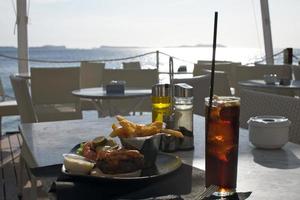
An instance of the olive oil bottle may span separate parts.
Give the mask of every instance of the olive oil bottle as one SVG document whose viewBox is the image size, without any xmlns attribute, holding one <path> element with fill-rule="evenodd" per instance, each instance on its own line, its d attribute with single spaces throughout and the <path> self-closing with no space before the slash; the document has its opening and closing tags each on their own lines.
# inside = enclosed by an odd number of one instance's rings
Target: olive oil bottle
<svg viewBox="0 0 300 200">
<path fill-rule="evenodd" d="M 165 116 L 169 116 L 171 113 L 171 104 L 170 89 L 170 85 L 168 84 L 157 84 L 152 87 L 152 121 L 159 121 L 163 122 L 163 120 Z"/>
</svg>

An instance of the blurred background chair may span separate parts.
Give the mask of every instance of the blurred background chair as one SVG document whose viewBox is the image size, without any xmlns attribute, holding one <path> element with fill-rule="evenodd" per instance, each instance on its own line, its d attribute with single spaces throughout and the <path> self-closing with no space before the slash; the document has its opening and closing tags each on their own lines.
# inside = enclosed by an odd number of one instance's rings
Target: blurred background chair
<svg viewBox="0 0 300 200">
<path fill-rule="evenodd" d="M 72 91 L 79 88 L 80 71 L 80 67 L 66 67 L 64 68 L 31 68 L 31 84 L 32 100 L 36 113 L 37 117 L 40 122 L 45 121 L 72 120 L 70 119 L 82 119 L 82 114 L 80 109 L 79 98 L 72 95 Z"/>
<path fill-rule="evenodd" d="M 293 66 L 293 70 L 292 68 L 293 72 L 294 78 L 296 80 L 300 80 L 300 66 Z"/>
<path fill-rule="evenodd" d="M 300 144 L 300 116 L 298 112 L 300 109 L 300 99 L 298 98 L 291 97 L 273 94 L 243 89 L 240 91 L 241 97 L 240 123 L 241 128 L 248 128 L 247 122 L 251 116 L 252 117 L 262 115 L 276 115 L 283 116 L 287 118 L 292 122 L 290 128 L 289 137 L 289 141 Z"/>
<path fill-rule="evenodd" d="M 12 86 L 18 106 L 17 106 L 20 117 L 21 124 L 22 123 L 34 123 L 38 121 L 37 117 L 35 113 L 32 101 L 29 90 L 28 81 L 27 79 L 22 78 L 11 75 L 10 78 Z M 26 166 L 30 167 L 35 165 L 35 162 L 25 145 L 22 145 L 21 148 L 20 160 L 20 164 L 19 177 L 20 177 L 19 184 L 19 194 L 22 195 L 23 188 L 24 184 L 24 170 Z M 31 199 L 36 199 L 37 195 L 37 180 L 35 176 L 30 173 L 29 174 L 29 178 L 31 181 Z"/>
<path fill-rule="evenodd" d="M 193 103 L 193 112 L 194 114 L 198 114 L 204 116 L 205 114 L 205 102 L 204 98 L 209 96 L 210 78 L 210 76 L 208 75 L 203 75 L 201 76 L 196 76 L 192 78 L 176 79 L 174 79 L 174 84 L 177 83 L 187 83 L 187 84 L 192 86 L 193 88 L 193 98 L 194 96 Z"/>
<path fill-rule="evenodd" d="M 103 78 L 103 71 L 105 67 L 105 63 L 94 63 L 90 62 L 84 61 L 80 63 L 80 84 L 79 82 L 80 88 L 85 88 L 100 87 L 102 86 Z M 80 99 L 80 109 L 83 110 L 95 110 L 95 106 L 91 100 L 89 99 Z"/>
<path fill-rule="evenodd" d="M 17 115 L 18 115 L 17 102 L 15 100 L 9 99 L 8 98 L 5 93 L 2 83 L 1 78 L 0 80 L 0 99 L 1 97 L 0 104 L 0 134 L 2 134 L 2 117 Z"/>
<path fill-rule="evenodd" d="M 242 64 L 238 62 L 220 61 L 218 61 L 215 66 L 215 69 L 216 71 L 225 72 L 227 77 L 228 83 L 231 90 L 232 91 L 234 92 L 236 87 L 237 87 L 236 80 L 236 68 Z M 206 70 L 211 70 L 211 62 L 199 62 L 198 60 L 198 63 L 194 65 L 193 76 L 207 74 L 208 71 Z"/>
<path fill-rule="evenodd" d="M 214 84 L 214 94 L 220 96 L 230 96 L 232 95 L 229 83 L 229 81 L 227 73 L 223 71 L 215 71 Z M 208 74 L 210 77 L 211 71 L 209 70 L 203 70 L 204 75 L 205 74 Z"/>
<path fill-rule="evenodd" d="M 123 67 L 123 69 L 126 69 L 124 70 L 129 69 L 141 69 L 141 66 L 139 61 L 135 61 L 137 62 L 124 62 L 122 63 Z"/>
</svg>

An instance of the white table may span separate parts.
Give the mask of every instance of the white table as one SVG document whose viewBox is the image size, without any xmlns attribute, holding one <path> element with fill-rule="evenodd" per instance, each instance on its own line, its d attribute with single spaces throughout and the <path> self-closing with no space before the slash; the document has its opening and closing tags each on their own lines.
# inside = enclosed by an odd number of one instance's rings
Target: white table
<svg viewBox="0 0 300 200">
<path fill-rule="evenodd" d="M 123 113 L 128 113 L 131 111 L 135 112 L 135 110 L 142 102 L 145 98 L 149 98 L 151 95 L 152 91 L 149 89 L 125 88 L 125 89 L 124 93 L 107 93 L 103 87 L 97 87 L 95 88 L 85 88 L 77 90 L 72 91 L 72 94 L 78 97 L 87 99 L 91 99 L 95 106 L 98 112 L 99 116 L 107 116 L 105 115 L 113 116 L 121 113 L 120 107 L 119 109 L 117 105 L 112 105 L 110 100 L 115 99 L 115 100 L 128 99 L 135 99 L 138 101 L 132 105 L 134 106 L 129 108 Z M 104 106 L 102 100 L 106 100 L 108 106 Z M 112 111 L 115 110 L 114 112 Z"/>
<path fill-rule="evenodd" d="M 280 200 L 287 199 L 299 199 L 300 178 L 300 145 L 289 143 L 279 150 L 262 150 L 253 148 L 248 141 L 248 130 L 240 129 L 239 159 L 238 164 L 238 170 L 237 191 L 245 192 L 253 191 L 249 199 L 253 199 L 257 200 L 264 199 Z M 117 120 L 109 117 L 107 118 L 101 118 L 95 121 L 87 121 L 79 120 L 52 122 L 47 122 L 28 124 L 22 124 L 20 127 L 24 142 L 30 153 L 30 157 L 33 158 L 35 165 L 30 168 L 33 170 L 42 170 L 48 167 L 62 164 L 63 159 L 62 154 L 68 152 L 74 145 L 86 140 L 89 140 L 101 134 L 108 135 L 111 131 L 111 124 Z M 195 151 L 184 151 L 175 153 L 181 157 L 183 161 L 200 169 L 204 169 L 205 165 L 205 160 L 204 143 L 205 139 L 204 128 L 204 118 L 194 114 Z M 151 122 L 151 116 L 132 116 L 127 118 L 137 123 L 147 123 Z"/>
<path fill-rule="evenodd" d="M 259 90 L 267 92 L 276 93 L 290 96 L 294 96 L 296 90 L 296 92 L 299 92 L 300 90 L 300 81 L 298 80 L 292 80 L 290 84 L 288 85 L 280 85 L 278 81 L 274 84 L 266 84 L 264 80 L 247 80 L 245 81 L 240 81 L 238 82 L 239 86 L 243 88 Z"/>
</svg>

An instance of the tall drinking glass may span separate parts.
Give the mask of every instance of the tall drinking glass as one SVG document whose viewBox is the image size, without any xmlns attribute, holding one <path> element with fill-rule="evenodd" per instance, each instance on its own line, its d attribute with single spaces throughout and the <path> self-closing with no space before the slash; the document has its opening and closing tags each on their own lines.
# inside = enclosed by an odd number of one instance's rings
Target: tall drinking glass
<svg viewBox="0 0 300 200">
<path fill-rule="evenodd" d="M 209 119 L 207 119 L 207 115 L 209 103 L 209 98 L 205 98 L 206 116 L 206 144 L 205 163 L 206 187 L 213 185 L 219 186 L 219 190 L 213 195 L 220 196 L 229 196 L 235 193 L 237 176 L 238 151 L 239 131 L 240 98 L 236 97 L 226 97 L 222 96 L 218 97 L 214 96 L 210 113 Z"/>
</svg>

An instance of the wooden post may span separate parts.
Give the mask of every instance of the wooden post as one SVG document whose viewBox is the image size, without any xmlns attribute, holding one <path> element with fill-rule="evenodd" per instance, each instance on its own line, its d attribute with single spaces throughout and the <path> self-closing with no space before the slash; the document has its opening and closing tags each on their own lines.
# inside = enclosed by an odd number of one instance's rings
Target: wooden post
<svg viewBox="0 0 300 200">
<path fill-rule="evenodd" d="M 22 58 L 22 60 L 19 60 L 18 63 L 18 67 L 19 73 L 28 73 L 28 35 L 27 26 L 28 22 L 27 9 L 26 0 L 17 0 L 17 17 L 18 37 L 18 58 Z"/>
<path fill-rule="evenodd" d="M 286 48 L 285 50 L 284 48 L 283 57 L 283 63 L 286 64 L 292 65 L 293 63 L 293 48 Z"/>
</svg>

